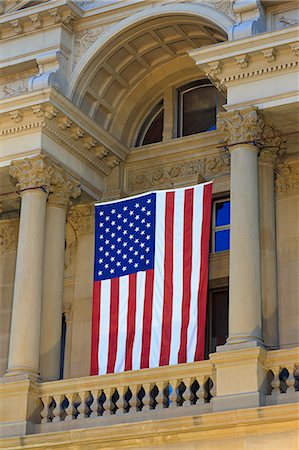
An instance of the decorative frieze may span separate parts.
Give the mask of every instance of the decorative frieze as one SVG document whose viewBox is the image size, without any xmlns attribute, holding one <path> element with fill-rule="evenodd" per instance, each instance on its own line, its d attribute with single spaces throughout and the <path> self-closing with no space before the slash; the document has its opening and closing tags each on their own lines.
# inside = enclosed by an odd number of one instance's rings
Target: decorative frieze
<svg viewBox="0 0 299 450">
<path fill-rule="evenodd" d="M 132 191 L 140 191 L 140 190 L 163 185 L 170 185 L 181 179 L 190 177 L 196 175 L 203 180 L 210 177 L 228 174 L 230 169 L 229 157 L 225 154 L 217 157 L 205 158 L 174 164 L 176 165 L 155 168 L 138 172 L 129 173 L 129 186 Z"/>
<path fill-rule="evenodd" d="M 299 195 L 299 165 L 298 161 L 292 163 L 285 162 L 279 165 L 276 175 L 275 185 L 276 191 L 276 195 L 277 199 L 280 199 Z"/>
<path fill-rule="evenodd" d="M 239 110 L 235 110 L 219 114 L 217 118 L 217 129 L 225 134 L 225 138 L 229 145 L 235 145 L 235 144 L 251 142 L 261 139 L 265 124 L 262 115 L 258 112 L 257 108 L 251 107 Z"/>
<path fill-rule="evenodd" d="M 17 219 L 10 219 L 6 220 L 1 220 L 0 223 L 0 256 L 9 251 L 16 250 L 17 248 L 18 236 L 19 220 Z"/>
<path fill-rule="evenodd" d="M 80 204 L 72 207 L 69 212 L 68 221 L 71 225 L 75 231 L 77 240 L 80 235 L 94 233 L 94 203 L 88 203 L 86 204 Z"/>
</svg>

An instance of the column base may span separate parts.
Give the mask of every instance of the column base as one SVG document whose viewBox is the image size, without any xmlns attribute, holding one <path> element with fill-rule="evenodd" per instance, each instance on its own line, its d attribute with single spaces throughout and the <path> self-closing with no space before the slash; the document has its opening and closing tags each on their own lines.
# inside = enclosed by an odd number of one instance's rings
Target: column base
<svg viewBox="0 0 299 450">
<path fill-rule="evenodd" d="M 8 368 L 3 378 L 4 380 L 5 378 L 9 381 L 16 381 L 29 380 L 36 381 L 34 382 L 40 381 L 40 375 L 38 371 L 34 369 L 27 367 L 14 367 L 12 368 Z"/>
<path fill-rule="evenodd" d="M 249 337 L 243 338 L 239 336 L 237 337 L 228 338 L 226 343 L 224 345 L 218 346 L 216 348 L 216 352 L 223 352 L 242 349 L 253 348 L 260 347 L 265 348 L 265 344 L 261 338 L 251 337 Z"/>
</svg>

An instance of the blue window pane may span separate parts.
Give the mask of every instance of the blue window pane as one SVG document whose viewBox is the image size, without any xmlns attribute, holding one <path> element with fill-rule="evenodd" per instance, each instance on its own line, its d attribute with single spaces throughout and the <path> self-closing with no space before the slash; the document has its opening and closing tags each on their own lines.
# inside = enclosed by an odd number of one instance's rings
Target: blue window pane
<svg viewBox="0 0 299 450">
<path fill-rule="evenodd" d="M 216 205 L 216 226 L 221 226 L 230 224 L 230 202 L 228 201 L 224 202 L 218 203 Z"/>
<path fill-rule="evenodd" d="M 226 251 L 224 250 L 229 250 L 230 246 L 230 230 L 221 230 L 215 232 L 215 252 Z"/>
</svg>

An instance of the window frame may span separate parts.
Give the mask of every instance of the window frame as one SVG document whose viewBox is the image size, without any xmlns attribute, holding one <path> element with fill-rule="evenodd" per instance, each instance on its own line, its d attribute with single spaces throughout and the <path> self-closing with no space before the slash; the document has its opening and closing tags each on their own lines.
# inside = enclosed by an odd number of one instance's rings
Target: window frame
<svg viewBox="0 0 299 450">
<path fill-rule="evenodd" d="M 220 225 L 216 226 L 216 205 L 220 203 L 223 203 L 228 201 L 230 204 L 230 198 L 231 197 L 227 196 L 225 197 L 217 198 L 213 200 L 212 209 L 212 217 L 211 244 L 211 252 L 214 253 L 221 253 L 225 252 L 230 251 L 230 248 L 225 250 L 216 251 L 215 246 L 215 240 L 216 232 L 219 231 L 230 230 L 230 223 L 226 225 Z"/>
<path fill-rule="evenodd" d="M 162 97 L 155 105 L 150 111 L 147 115 L 145 119 L 143 121 L 138 133 L 135 145 L 135 147 L 140 147 L 146 145 L 151 145 L 149 144 L 143 144 L 144 139 L 150 127 L 154 121 L 163 110 L 163 114 L 164 112 L 164 100 Z M 162 139 L 158 142 L 162 142 L 163 138 L 163 129 L 162 131 Z M 164 122 L 164 116 L 163 118 L 163 124 Z"/>
<path fill-rule="evenodd" d="M 218 102 L 219 93 L 218 89 L 206 78 L 203 79 L 195 80 L 193 81 L 178 87 L 176 90 L 177 101 L 176 102 L 176 113 L 177 117 L 176 124 L 176 135 L 175 137 L 179 138 L 181 137 L 190 136 L 194 134 L 198 134 L 202 132 L 200 132 L 187 135 L 183 135 L 183 96 L 184 94 L 193 90 L 208 87 L 213 87 L 217 90 L 216 99 L 216 105 L 215 103 L 216 111 L 216 117 L 219 111 L 219 100 Z M 216 121 L 215 124 L 216 126 Z M 202 131 L 205 132 L 207 131 Z"/>
</svg>

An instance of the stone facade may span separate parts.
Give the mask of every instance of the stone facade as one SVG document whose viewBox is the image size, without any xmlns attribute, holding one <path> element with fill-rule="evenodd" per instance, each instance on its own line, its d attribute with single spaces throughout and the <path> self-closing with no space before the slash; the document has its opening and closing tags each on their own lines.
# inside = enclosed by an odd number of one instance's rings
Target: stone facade
<svg viewBox="0 0 299 450">
<path fill-rule="evenodd" d="M 0 94 L 0 306 L 1 448 L 75 449 L 92 448 L 154 448 L 215 449 L 298 448 L 299 334 L 299 170 L 298 147 L 298 5 L 293 1 L 280 2 L 229 0 L 158 1 L 94 0 L 5 1 L 0 2 L 1 55 Z M 146 191 L 191 185 L 213 179 L 213 200 L 231 196 L 230 252 L 210 253 L 209 281 L 211 289 L 229 288 L 228 340 L 204 361 L 122 374 L 89 377 L 90 362 L 94 231 L 94 201 L 116 199 Z M 217 115 L 217 129 L 178 138 L 178 87 L 206 77 L 226 99 L 225 108 Z M 150 111 L 163 98 L 164 120 L 161 142 L 136 147 L 141 126 Z M 63 375 L 61 381 L 61 339 L 64 353 Z"/>
</svg>

